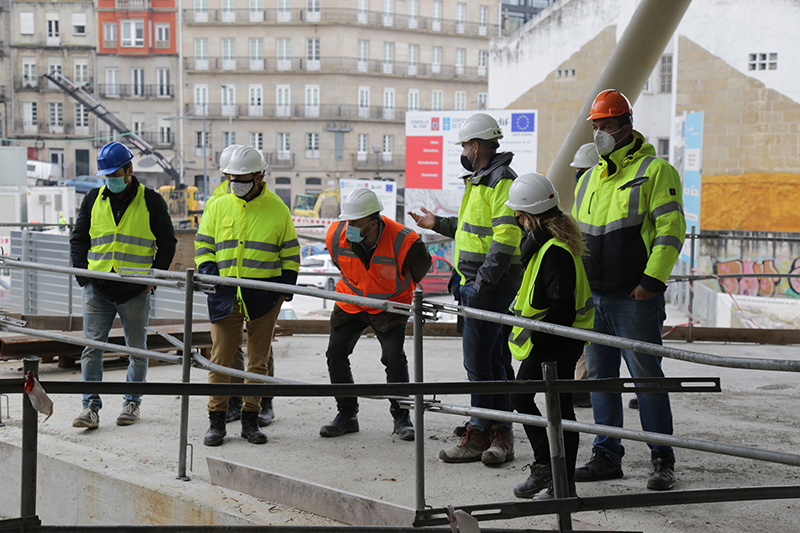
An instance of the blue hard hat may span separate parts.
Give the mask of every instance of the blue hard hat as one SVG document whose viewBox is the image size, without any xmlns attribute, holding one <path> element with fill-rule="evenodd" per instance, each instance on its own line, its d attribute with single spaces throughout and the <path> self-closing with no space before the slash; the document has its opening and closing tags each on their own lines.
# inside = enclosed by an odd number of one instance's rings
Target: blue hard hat
<svg viewBox="0 0 800 533">
<path fill-rule="evenodd" d="M 134 156 L 128 148 L 119 142 L 112 142 L 98 149 L 97 162 L 98 171 L 95 176 L 105 176 L 114 172 L 132 160 Z"/>
</svg>

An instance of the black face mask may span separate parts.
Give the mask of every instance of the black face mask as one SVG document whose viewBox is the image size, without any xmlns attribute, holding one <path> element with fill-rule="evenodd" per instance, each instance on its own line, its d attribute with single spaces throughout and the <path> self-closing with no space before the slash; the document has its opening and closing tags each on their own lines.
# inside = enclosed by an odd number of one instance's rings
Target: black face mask
<svg viewBox="0 0 800 533">
<path fill-rule="evenodd" d="M 466 170 L 470 172 L 474 172 L 475 171 L 474 166 L 472 161 L 470 161 L 468 155 L 464 155 L 462 154 L 460 158 L 460 160 L 462 167 Z M 469 152 L 467 153 L 471 152 L 471 148 Z"/>
</svg>

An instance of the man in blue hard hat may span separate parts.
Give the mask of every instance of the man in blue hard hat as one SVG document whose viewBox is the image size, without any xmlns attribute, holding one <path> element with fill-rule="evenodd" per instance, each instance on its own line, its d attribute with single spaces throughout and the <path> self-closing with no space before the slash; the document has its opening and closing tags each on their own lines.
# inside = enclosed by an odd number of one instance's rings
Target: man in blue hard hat
<svg viewBox="0 0 800 533">
<path fill-rule="evenodd" d="M 176 239 L 166 203 L 160 194 L 140 183 L 132 173 L 133 153 L 121 143 L 113 142 L 101 147 L 97 156 L 98 176 L 105 178 L 106 184 L 87 193 L 83 199 L 70 242 L 73 267 L 104 272 L 118 272 L 122 268 L 150 268 L 168 270 L 176 250 Z M 83 289 L 83 326 L 85 337 L 92 341 L 106 342 L 115 317 L 119 314 L 127 346 L 146 350 L 146 334 L 153 286 L 77 276 L 77 281 Z M 84 394 L 82 412 L 73 422 L 73 427 L 93 429 L 98 427 L 102 404 L 99 394 Z M 83 381 L 103 381 L 103 349 L 86 347 L 81 356 Z M 117 425 L 126 426 L 138 422 L 141 395 L 124 395 L 123 409 L 116 421 Z M 130 355 L 126 382 L 145 382 L 148 358 Z"/>
</svg>

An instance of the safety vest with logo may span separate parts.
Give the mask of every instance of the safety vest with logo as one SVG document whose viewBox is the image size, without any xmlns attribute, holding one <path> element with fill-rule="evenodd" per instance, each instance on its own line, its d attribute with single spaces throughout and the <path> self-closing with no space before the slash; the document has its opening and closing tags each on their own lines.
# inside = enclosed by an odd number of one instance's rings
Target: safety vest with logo
<svg viewBox="0 0 800 533">
<path fill-rule="evenodd" d="M 105 185 L 100 188 L 91 211 L 90 234 L 90 248 L 88 252 L 88 270 L 108 272 L 118 271 L 119 267 L 151 268 L 155 254 L 155 236 L 151 230 L 149 212 L 144 197 L 145 185 L 139 184 L 136 194 L 117 224 L 113 214 L 110 200 L 103 195 Z"/>
<path fill-rule="evenodd" d="M 617 170 L 609 176 L 609 166 L 604 157 L 590 172 L 585 173 L 577 184 L 572 213 L 584 235 L 588 250 L 584 259 L 587 275 L 593 290 L 631 290 L 639 284 L 651 292 L 664 292 L 666 281 L 680 253 L 685 236 L 686 225 L 683 210 L 682 187 L 678 173 L 668 162 L 658 158 L 652 145 L 644 142 L 640 133 L 634 131 L 634 142 L 615 151 L 609 156 Z"/>
<path fill-rule="evenodd" d="M 341 221 L 332 225 L 329 229 L 326 240 L 327 247 L 334 262 L 339 265 L 342 275 L 336 287 L 336 292 L 378 299 L 407 303 L 412 303 L 413 292 L 417 285 L 410 272 L 403 272 L 402 267 L 408 251 L 413 243 L 419 238 L 417 234 L 408 228 L 382 215 L 384 227 L 371 259 L 368 270 L 364 263 L 351 249 L 346 238 L 346 221 Z M 374 315 L 382 310 L 341 302 L 336 303 L 346 313 L 354 314 L 363 311 Z"/>
<path fill-rule="evenodd" d="M 255 279 L 280 277 L 283 269 L 298 272 L 300 259 L 297 234 L 287 207 L 276 194 L 263 187 L 261 193 L 249 203 L 232 194 L 224 194 L 208 206 L 195 238 L 195 262 L 199 266 L 208 261 L 216 263 L 220 276 Z"/>
<path fill-rule="evenodd" d="M 591 291 L 581 259 L 573 254 L 566 245 L 551 237 L 532 258 L 524 275 L 523 280 L 516 298 L 511 306 L 511 310 L 515 316 L 537 320 L 542 320 L 547 314 L 549 308 L 540 309 L 532 306 L 533 292 L 543 257 L 551 246 L 558 246 L 569 252 L 575 263 L 576 282 L 574 296 L 576 315 L 571 327 L 592 330 L 594 321 L 594 307 Z M 532 338 L 532 331 L 515 325 L 509 337 L 509 347 L 513 356 L 520 361 L 528 357 L 533 347 Z"/>
</svg>

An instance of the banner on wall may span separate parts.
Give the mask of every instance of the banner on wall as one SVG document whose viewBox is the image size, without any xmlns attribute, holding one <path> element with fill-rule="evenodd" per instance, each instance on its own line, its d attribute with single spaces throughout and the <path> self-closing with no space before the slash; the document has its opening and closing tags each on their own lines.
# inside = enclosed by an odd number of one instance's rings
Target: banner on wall
<svg viewBox="0 0 800 533">
<path fill-rule="evenodd" d="M 476 111 L 411 111 L 406 113 L 406 176 L 405 203 L 406 211 L 412 210 L 418 213 L 421 206 L 441 216 L 457 216 L 466 184 L 458 177 L 464 170 L 460 164 L 461 146 L 455 144 L 458 139 L 458 131 L 464 121 Z M 491 110 L 486 112 L 496 119 L 502 131 L 499 152 L 514 152 L 514 157 L 510 166 L 519 174 L 537 171 L 537 160 L 538 110 Z M 431 231 L 418 228 L 411 217 L 406 214 L 404 223 L 419 233 L 434 233 Z"/>
<path fill-rule="evenodd" d="M 688 113 L 675 118 L 675 145 L 674 156 L 675 166 L 681 176 L 683 187 L 684 214 L 686 219 L 687 233 L 690 233 L 693 226 L 698 234 L 701 229 L 702 158 L 704 111 Z M 680 258 L 685 262 L 690 263 L 690 251 L 691 241 L 686 239 Z"/>
</svg>

